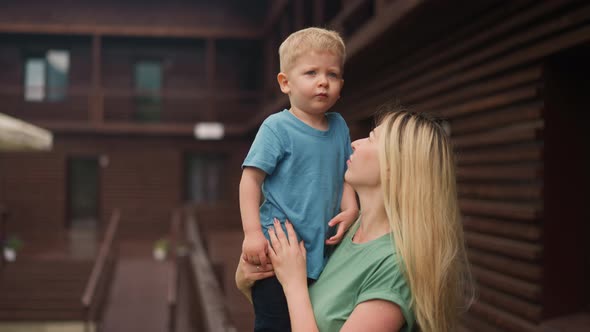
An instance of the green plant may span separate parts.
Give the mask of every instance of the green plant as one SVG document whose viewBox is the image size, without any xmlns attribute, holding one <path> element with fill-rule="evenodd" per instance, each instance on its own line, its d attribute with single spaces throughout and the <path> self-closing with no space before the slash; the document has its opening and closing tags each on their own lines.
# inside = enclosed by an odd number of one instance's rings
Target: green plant
<svg viewBox="0 0 590 332">
<path fill-rule="evenodd" d="M 15 236 L 9 236 L 4 243 L 4 248 L 11 249 L 15 251 L 16 251 L 20 250 L 23 246 L 24 244 L 22 240 L 19 237 Z"/>
<path fill-rule="evenodd" d="M 168 250 L 169 242 L 167 239 L 163 238 L 156 240 L 154 244 L 154 249 L 160 249 L 166 251 Z"/>
</svg>

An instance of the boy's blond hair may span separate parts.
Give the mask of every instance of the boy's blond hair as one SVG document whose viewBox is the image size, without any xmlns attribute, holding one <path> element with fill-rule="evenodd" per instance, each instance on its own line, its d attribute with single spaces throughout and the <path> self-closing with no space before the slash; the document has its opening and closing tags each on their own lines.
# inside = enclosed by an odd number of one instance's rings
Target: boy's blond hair
<svg viewBox="0 0 590 332">
<path fill-rule="evenodd" d="M 312 27 L 296 31 L 283 41 L 279 48 L 280 66 L 281 72 L 286 72 L 291 68 L 299 56 L 306 52 L 315 51 L 327 51 L 341 58 L 341 67 L 343 67 L 346 54 L 345 45 L 338 32 L 321 28 Z"/>
</svg>

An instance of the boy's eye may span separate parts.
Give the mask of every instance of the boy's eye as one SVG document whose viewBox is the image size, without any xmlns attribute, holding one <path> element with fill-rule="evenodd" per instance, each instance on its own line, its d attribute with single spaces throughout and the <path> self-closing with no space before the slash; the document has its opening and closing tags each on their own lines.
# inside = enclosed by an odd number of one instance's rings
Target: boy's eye
<svg viewBox="0 0 590 332">
<path fill-rule="evenodd" d="M 335 78 L 339 78 L 339 74 L 335 72 L 330 72 L 328 75 L 331 77 Z"/>
<path fill-rule="evenodd" d="M 316 72 L 312 70 L 305 72 L 305 75 L 315 75 Z"/>
</svg>

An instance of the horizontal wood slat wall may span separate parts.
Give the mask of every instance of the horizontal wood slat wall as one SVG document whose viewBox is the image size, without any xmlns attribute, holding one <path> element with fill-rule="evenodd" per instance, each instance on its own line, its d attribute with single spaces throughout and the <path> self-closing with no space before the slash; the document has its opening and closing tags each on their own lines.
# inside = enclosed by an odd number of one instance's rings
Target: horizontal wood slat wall
<svg viewBox="0 0 590 332">
<path fill-rule="evenodd" d="M 23 238 L 26 246 L 30 247 L 32 243 L 39 241 L 46 244 L 60 239 L 60 231 L 64 228 L 66 199 L 65 186 L 65 161 L 61 154 L 45 153 L 21 153 L 0 153 L 0 200 L 8 211 L 7 234 L 16 234 Z"/>
<path fill-rule="evenodd" d="M 215 221 L 223 220 L 237 227 L 240 221 L 229 215 L 226 219 L 227 206 L 238 206 L 237 189 L 241 174 L 240 167 L 249 145 L 241 141 L 217 142 L 165 137 L 152 138 L 108 137 L 85 135 L 57 135 L 55 139 L 53 151 L 45 153 L 0 153 L 0 200 L 10 213 L 7 225 L 8 234 L 15 233 L 23 237 L 27 248 L 31 247 L 30 238 L 45 239 L 44 243 L 64 242 L 67 237 L 66 215 L 67 207 L 67 157 L 103 157 L 106 163 L 99 171 L 99 210 L 103 217 L 108 217 L 114 208 L 119 208 L 123 216 L 119 228 L 119 237 L 124 240 L 131 239 L 145 239 L 154 240 L 168 233 L 171 210 L 183 203 L 185 186 L 184 169 L 184 154 L 223 155 L 227 157 L 226 173 L 222 180 L 221 201 L 211 206 L 211 214 L 219 216 Z"/>
<path fill-rule="evenodd" d="M 448 121 L 457 156 L 460 206 L 463 214 L 470 259 L 478 285 L 480 296 L 464 321 L 464 329 L 475 331 L 535 331 L 542 318 L 542 273 L 543 157 L 544 100 L 541 92 L 544 82 L 543 64 L 546 57 L 569 47 L 590 41 L 590 4 L 578 1 L 564 2 L 519 2 L 504 6 L 473 20 L 454 34 L 425 48 L 407 59 L 392 59 L 391 66 L 365 77 L 348 78 L 343 112 L 348 121 L 363 121 L 371 116 L 380 104 L 396 99 L 413 109 L 435 113 Z"/>
</svg>

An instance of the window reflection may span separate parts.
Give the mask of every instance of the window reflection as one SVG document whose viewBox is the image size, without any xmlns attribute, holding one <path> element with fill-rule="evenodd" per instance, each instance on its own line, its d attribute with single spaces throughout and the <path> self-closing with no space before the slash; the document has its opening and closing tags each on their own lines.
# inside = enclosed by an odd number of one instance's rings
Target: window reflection
<svg viewBox="0 0 590 332">
<path fill-rule="evenodd" d="M 26 101 L 38 102 L 47 100 L 52 101 L 59 101 L 65 99 L 68 85 L 69 67 L 70 60 L 68 51 L 60 50 L 48 50 L 44 56 L 36 56 L 27 58 L 25 62 L 25 80 L 24 97 Z"/>
</svg>

